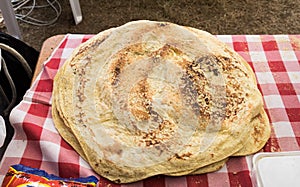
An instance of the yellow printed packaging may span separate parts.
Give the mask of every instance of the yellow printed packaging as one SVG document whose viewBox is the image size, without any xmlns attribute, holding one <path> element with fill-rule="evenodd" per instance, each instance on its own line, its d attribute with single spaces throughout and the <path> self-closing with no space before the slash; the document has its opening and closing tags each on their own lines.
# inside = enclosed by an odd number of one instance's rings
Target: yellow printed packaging
<svg viewBox="0 0 300 187">
<path fill-rule="evenodd" d="M 53 186 L 58 187 L 62 186 L 67 187 L 75 186 L 78 187 L 95 187 L 98 181 L 98 180 L 95 176 L 91 176 L 83 178 L 73 178 L 69 179 L 65 178 L 61 178 L 57 176 L 49 174 L 45 171 L 29 167 L 19 164 L 10 167 L 3 181 L 2 186 L 3 187 L 49 187 Z"/>
</svg>

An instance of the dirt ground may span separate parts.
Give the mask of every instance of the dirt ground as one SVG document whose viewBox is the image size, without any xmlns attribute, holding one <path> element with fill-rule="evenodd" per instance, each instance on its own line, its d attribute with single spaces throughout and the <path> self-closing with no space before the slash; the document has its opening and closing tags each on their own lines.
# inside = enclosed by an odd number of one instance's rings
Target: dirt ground
<svg viewBox="0 0 300 187">
<path fill-rule="evenodd" d="M 58 20 L 53 24 L 49 26 L 35 26 L 19 21 L 23 36 L 23 41 L 30 45 L 39 51 L 44 40 L 56 34 L 75 33 L 83 33 L 94 34 L 111 27 L 118 26 L 130 21 L 142 19 L 163 21 L 167 21 L 179 24 L 193 27 L 208 31 L 213 34 L 300 34 L 300 0 L 262 0 L 258 1 L 246 0 L 172 0 L 80 0 L 83 17 L 83 21 L 79 24 L 75 25 L 69 2 L 69 0 L 58 0 L 62 8 L 62 12 Z M 53 11 L 45 9 L 43 10 L 33 10 L 31 16 L 42 19 L 46 19 L 55 16 Z M 39 0 L 40 5 L 47 0 Z"/>
</svg>

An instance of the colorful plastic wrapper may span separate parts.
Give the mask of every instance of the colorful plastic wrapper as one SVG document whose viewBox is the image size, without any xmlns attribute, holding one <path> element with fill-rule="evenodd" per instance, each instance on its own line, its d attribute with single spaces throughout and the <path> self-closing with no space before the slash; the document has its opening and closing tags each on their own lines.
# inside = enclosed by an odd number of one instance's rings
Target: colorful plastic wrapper
<svg viewBox="0 0 300 187">
<path fill-rule="evenodd" d="M 98 181 L 98 180 L 95 176 L 91 176 L 80 178 L 63 178 L 50 174 L 43 170 L 38 169 L 29 167 L 19 164 L 15 165 L 12 165 L 9 169 L 3 181 L 2 186 L 3 187 L 18 187 L 16 186 L 25 187 L 95 187 Z"/>
</svg>

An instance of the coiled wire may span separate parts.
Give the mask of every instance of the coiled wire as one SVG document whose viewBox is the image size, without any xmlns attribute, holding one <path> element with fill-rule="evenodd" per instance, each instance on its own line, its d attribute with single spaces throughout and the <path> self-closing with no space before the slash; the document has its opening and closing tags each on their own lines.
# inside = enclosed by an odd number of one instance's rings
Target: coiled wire
<svg viewBox="0 0 300 187">
<path fill-rule="evenodd" d="M 56 0 L 50 1 L 51 0 L 46 0 L 47 3 L 43 5 L 38 5 L 36 1 L 36 0 L 12 0 L 14 11 L 18 13 L 15 14 L 17 19 L 26 23 L 38 26 L 47 26 L 52 24 L 56 22 L 61 14 L 62 10 L 60 3 Z M 31 14 L 33 13 L 34 9 L 39 9 L 42 8 L 49 8 L 53 10 L 55 14 L 55 17 L 49 20 L 41 20 L 37 18 L 32 17 Z M 32 3 L 29 5 L 27 4 Z"/>
</svg>

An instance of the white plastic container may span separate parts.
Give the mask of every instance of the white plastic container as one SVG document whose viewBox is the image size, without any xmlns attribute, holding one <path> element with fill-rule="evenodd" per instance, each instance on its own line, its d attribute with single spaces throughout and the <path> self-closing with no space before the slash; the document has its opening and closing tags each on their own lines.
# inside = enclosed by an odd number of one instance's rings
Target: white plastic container
<svg viewBox="0 0 300 187">
<path fill-rule="evenodd" d="M 252 177 L 256 187 L 261 187 L 300 187 L 300 151 L 293 151 L 291 152 L 282 152 L 262 153 L 258 153 L 253 156 L 253 164 Z"/>
</svg>

